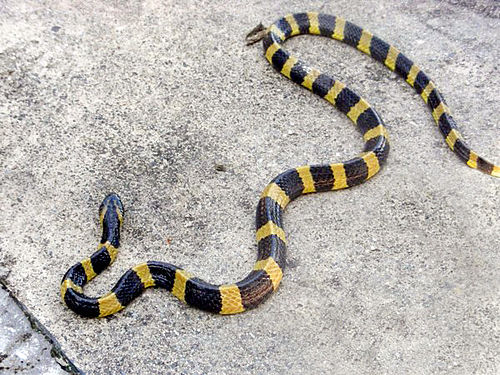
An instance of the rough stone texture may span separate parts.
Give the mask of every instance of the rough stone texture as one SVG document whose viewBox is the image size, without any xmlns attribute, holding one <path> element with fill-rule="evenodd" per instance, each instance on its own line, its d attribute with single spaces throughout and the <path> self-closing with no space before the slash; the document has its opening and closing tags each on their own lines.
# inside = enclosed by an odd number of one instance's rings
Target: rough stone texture
<svg viewBox="0 0 500 375">
<path fill-rule="evenodd" d="M 54 342 L 45 334 L 40 332 L 40 326 L 36 319 L 29 320 L 28 316 L 21 306 L 0 283 L 0 374 L 7 374 L 36 375 L 42 374 L 47 375 L 55 375 L 68 374 L 61 367 L 65 367 L 69 372 L 78 373 L 71 364 L 68 363 L 67 359 L 60 355 L 59 346 L 54 347 Z"/>
<path fill-rule="evenodd" d="M 292 165 L 346 160 L 360 150 L 363 142 L 348 120 L 325 102 L 276 73 L 263 58 L 261 45 L 245 46 L 243 38 L 260 20 L 267 24 L 286 13 L 313 9 L 343 16 L 396 45 L 421 66 L 440 87 L 467 140 L 478 152 L 499 163 L 500 150 L 498 101 L 500 85 L 498 67 L 500 24 L 496 2 L 451 1 L 408 1 L 370 0 L 242 2 L 210 1 L 0 1 L 0 136 L 1 168 L 0 266 L 9 270 L 6 280 L 12 290 L 54 335 L 77 366 L 89 374 L 282 374 L 339 373 L 497 374 L 499 366 L 499 181 L 464 166 L 446 147 L 423 101 L 394 73 L 350 47 L 325 38 L 306 36 L 287 41 L 286 48 L 348 84 L 375 105 L 390 129 L 393 147 L 386 168 L 370 182 L 350 190 L 300 198 L 290 206 L 284 218 L 289 242 L 289 262 L 280 291 L 258 309 L 238 316 L 215 316 L 186 307 L 163 291 L 148 291 L 124 311 L 109 319 L 85 320 L 68 311 L 59 300 L 59 282 L 67 267 L 91 254 L 99 235 L 97 207 L 109 191 L 120 193 L 127 211 L 121 251 L 116 263 L 86 289 L 94 296 L 106 292 L 127 268 L 147 259 L 170 261 L 212 282 L 229 282 L 245 276 L 254 263 L 256 250 L 253 241 L 254 210 L 261 190 L 271 178 Z"/>
</svg>

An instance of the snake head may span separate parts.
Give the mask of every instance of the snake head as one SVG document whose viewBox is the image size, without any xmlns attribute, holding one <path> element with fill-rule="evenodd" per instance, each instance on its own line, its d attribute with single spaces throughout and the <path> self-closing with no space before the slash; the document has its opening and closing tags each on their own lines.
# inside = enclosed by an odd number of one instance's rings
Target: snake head
<svg viewBox="0 0 500 375">
<path fill-rule="evenodd" d="M 99 215 L 102 231 L 101 244 L 108 242 L 116 248 L 119 246 L 120 228 L 123 221 L 124 209 L 120 199 L 118 195 L 114 193 L 110 193 L 103 201 L 99 209 Z"/>
<path fill-rule="evenodd" d="M 102 227 L 104 220 L 113 222 L 117 220 L 121 224 L 123 220 L 124 212 L 124 208 L 119 196 L 115 193 L 109 193 L 104 199 L 101 204 L 99 208 L 99 216 L 101 225 Z"/>
<path fill-rule="evenodd" d="M 258 24 L 253 30 L 248 33 L 245 39 L 248 46 L 256 43 L 262 39 L 266 36 L 268 32 L 268 28 L 267 28 L 261 23 Z"/>
</svg>

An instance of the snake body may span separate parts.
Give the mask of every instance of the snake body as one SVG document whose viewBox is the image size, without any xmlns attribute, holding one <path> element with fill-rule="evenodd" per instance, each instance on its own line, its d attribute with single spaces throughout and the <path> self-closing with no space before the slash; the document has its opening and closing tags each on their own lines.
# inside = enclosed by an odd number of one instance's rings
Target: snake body
<svg viewBox="0 0 500 375">
<path fill-rule="evenodd" d="M 165 288 L 182 301 L 194 307 L 211 312 L 223 314 L 236 314 L 257 306 L 269 297 L 279 286 L 286 263 L 286 241 L 282 223 L 283 212 L 288 203 L 303 194 L 341 189 L 357 185 L 369 179 L 379 171 L 388 156 L 389 148 L 388 133 L 380 116 L 366 101 L 342 83 L 295 58 L 282 48 L 283 42 L 293 36 L 303 34 L 323 35 L 342 41 L 373 57 L 404 78 L 421 96 L 431 109 L 433 117 L 447 144 L 469 166 L 500 178 L 500 168 L 482 158 L 468 147 L 458 131 L 449 109 L 435 85 L 422 70 L 397 49 L 365 30 L 339 17 L 311 12 L 286 15 L 266 29 L 263 41 L 265 56 L 274 68 L 293 81 L 307 88 L 332 104 L 349 117 L 361 132 L 365 142 L 364 150 L 361 154 L 345 162 L 325 165 L 307 165 L 285 171 L 273 179 L 262 192 L 256 211 L 256 237 L 258 249 L 258 258 L 253 269 L 244 279 L 232 284 L 214 285 L 193 276 L 182 268 L 165 262 L 149 261 L 128 269 L 108 294 L 95 298 L 83 294 L 83 286 L 101 272 L 116 259 L 124 213 L 123 206 L 117 194 L 110 194 L 104 200 L 99 209 L 102 237 L 97 252 L 71 267 L 64 275 L 61 286 L 61 295 L 65 304 L 76 313 L 88 317 L 101 317 L 118 312 L 149 287 Z"/>
</svg>

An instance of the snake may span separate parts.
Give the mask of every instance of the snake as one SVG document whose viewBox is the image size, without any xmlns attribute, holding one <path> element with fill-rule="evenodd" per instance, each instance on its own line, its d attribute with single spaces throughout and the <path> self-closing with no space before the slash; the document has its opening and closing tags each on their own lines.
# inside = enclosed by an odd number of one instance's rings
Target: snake
<svg viewBox="0 0 500 375">
<path fill-rule="evenodd" d="M 256 238 L 258 254 L 254 267 L 246 277 L 234 283 L 218 285 L 207 282 L 193 275 L 184 269 L 166 262 L 148 261 L 137 265 L 125 272 L 110 292 L 98 297 L 90 297 L 83 293 L 83 286 L 104 270 L 115 260 L 120 242 L 120 233 L 125 211 L 120 198 L 115 192 L 106 196 L 99 208 L 99 219 L 102 232 L 101 240 L 95 253 L 70 268 L 63 277 L 60 291 L 63 302 L 77 314 L 87 317 L 104 317 L 120 311 L 149 287 L 163 288 L 188 305 L 209 312 L 223 314 L 236 314 L 258 306 L 276 291 L 281 282 L 286 264 L 286 241 L 282 218 L 285 207 L 292 201 L 301 195 L 347 188 L 361 184 L 375 175 L 385 163 L 390 149 L 388 132 L 381 117 L 369 103 L 340 81 L 311 67 L 283 49 L 283 43 L 293 36 L 306 34 L 326 36 L 343 42 L 367 54 L 401 76 L 422 98 L 428 106 L 436 123 L 448 146 L 470 167 L 500 178 L 500 167 L 489 162 L 470 149 L 461 135 L 446 103 L 433 81 L 415 64 L 396 48 L 371 33 L 340 17 L 313 12 L 306 12 L 287 15 L 266 28 L 256 32 L 248 38 L 262 39 L 265 57 L 274 68 L 292 81 L 308 89 L 333 105 L 354 123 L 364 139 L 364 148 L 360 154 L 345 162 L 317 165 L 306 165 L 290 169 L 276 176 L 263 190 L 256 209 Z"/>
</svg>

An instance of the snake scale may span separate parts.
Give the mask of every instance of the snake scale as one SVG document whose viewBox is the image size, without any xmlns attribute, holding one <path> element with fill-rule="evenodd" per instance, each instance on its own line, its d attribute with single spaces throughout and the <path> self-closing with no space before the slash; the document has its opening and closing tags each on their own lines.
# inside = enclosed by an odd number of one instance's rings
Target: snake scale
<svg viewBox="0 0 500 375">
<path fill-rule="evenodd" d="M 279 286 L 286 263 L 286 241 L 282 223 L 282 214 L 288 203 L 303 194 L 341 189 L 355 186 L 369 179 L 378 172 L 386 160 L 389 150 L 389 140 L 387 131 L 381 118 L 368 102 L 337 80 L 310 67 L 284 50 L 281 45 L 289 38 L 301 34 L 323 35 L 344 42 L 371 56 L 404 78 L 420 95 L 430 108 L 433 117 L 448 146 L 469 166 L 496 177 L 500 177 L 500 167 L 485 160 L 467 146 L 461 136 L 442 96 L 431 79 L 416 65 L 397 49 L 365 30 L 339 17 L 311 12 L 288 15 L 280 19 L 262 32 L 265 56 L 274 68 L 293 81 L 325 99 L 350 118 L 361 133 L 366 144 L 361 154 L 345 162 L 326 165 L 307 165 L 285 171 L 273 179 L 262 192 L 256 211 L 256 237 L 258 249 L 258 258 L 252 271 L 242 280 L 232 284 L 214 285 L 192 275 L 183 269 L 171 264 L 157 261 L 149 261 L 129 269 L 119 280 L 110 292 L 98 298 L 89 297 L 83 293 L 83 286 L 110 265 L 116 258 L 124 212 L 120 198 L 115 194 L 108 195 L 101 204 L 99 214 L 102 231 L 102 237 L 97 252 L 71 267 L 62 278 L 61 295 L 65 304 L 76 313 L 88 317 L 102 317 L 118 312 L 149 287 L 157 287 L 166 289 L 179 299 L 191 306 L 214 313 L 227 314 L 239 313 L 257 306 L 269 297 Z"/>
</svg>

